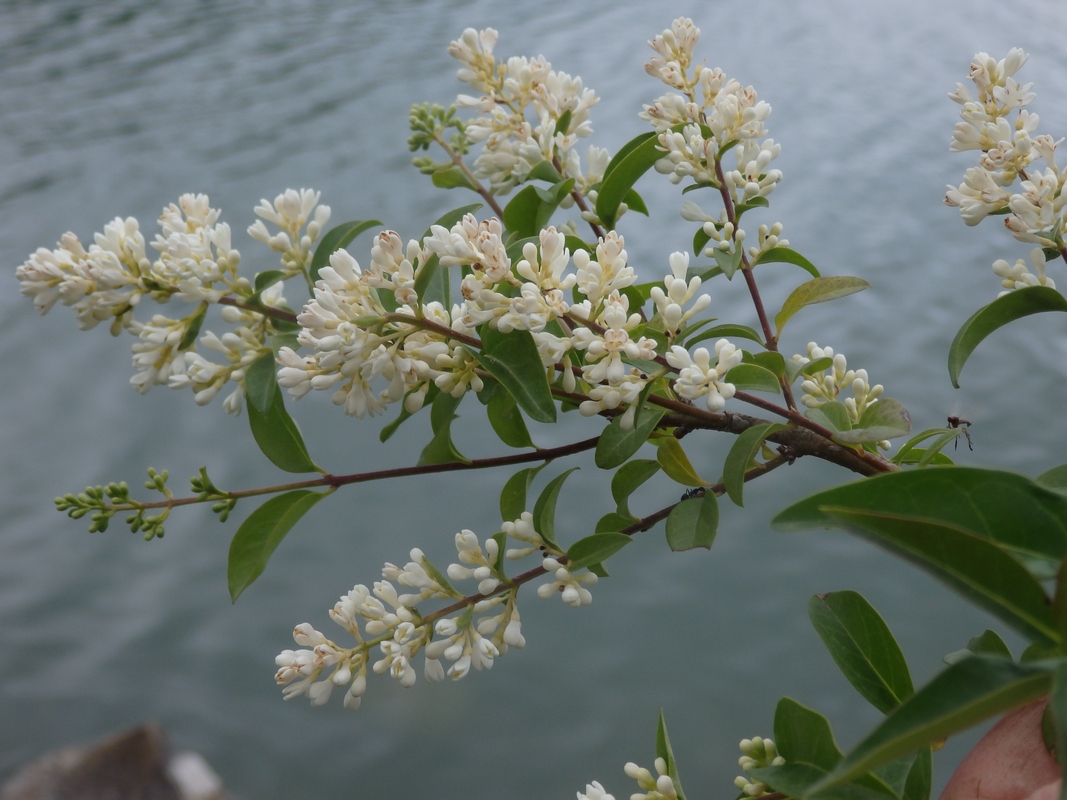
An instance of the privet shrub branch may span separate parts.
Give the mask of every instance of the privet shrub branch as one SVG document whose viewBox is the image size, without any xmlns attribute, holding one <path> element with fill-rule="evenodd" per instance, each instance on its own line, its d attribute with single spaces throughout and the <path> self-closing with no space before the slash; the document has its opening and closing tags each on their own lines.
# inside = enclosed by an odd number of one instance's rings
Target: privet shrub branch
<svg viewBox="0 0 1067 800">
<path fill-rule="evenodd" d="M 325 704 L 336 689 L 349 709 L 359 707 L 372 672 L 401 682 L 459 680 L 525 644 L 519 597 L 557 598 L 575 608 L 588 604 L 611 556 L 662 521 L 672 550 L 712 547 L 720 497 L 742 506 L 746 482 L 811 455 L 866 478 L 817 494 L 781 512 L 774 522 L 781 530 L 840 527 L 911 560 L 1032 642 L 1017 661 L 993 630 L 974 638 L 931 683 L 916 692 L 900 649 L 879 614 L 857 592 L 837 591 L 810 599 L 811 621 L 850 683 L 887 718 L 849 754 L 840 753 L 826 718 L 786 697 L 779 702 L 770 738 L 742 740 L 740 796 L 926 799 L 931 791 L 931 749 L 963 727 L 1050 694 L 1046 743 L 1061 753 L 1067 728 L 1067 593 L 1062 565 L 1067 546 L 1067 464 L 1038 477 L 954 466 L 945 450 L 966 428 L 931 427 L 890 448 L 912 432 L 908 411 L 830 345 L 810 343 L 796 354 L 781 349 L 784 328 L 805 306 L 843 298 L 870 285 L 859 277 L 824 274 L 785 240 L 781 222 L 759 223 L 783 174 L 772 166 L 782 147 L 767 135 L 770 106 L 737 80 L 693 60 L 700 30 L 683 17 L 652 39 L 647 73 L 668 87 L 638 114 L 645 128 L 616 153 L 579 143 L 591 135 L 596 93 L 542 58 L 496 56 L 497 32 L 469 29 L 448 48 L 469 91 L 448 108 L 424 103 L 411 109 L 413 163 L 440 188 L 474 191 L 479 201 L 450 211 L 408 241 L 373 218 L 327 227 L 332 213 L 313 189 L 289 190 L 257 206 L 249 235 L 279 255 L 279 265 L 244 277 L 229 226 L 204 195 L 185 195 L 164 210 L 151 243 L 134 218 L 112 220 L 88 247 L 66 232 L 54 250 L 40 248 L 16 271 L 24 293 L 45 314 L 57 301 L 72 308 L 83 330 L 106 322 L 113 335 L 133 335 L 134 389 L 189 388 L 201 406 L 223 391 L 226 412 L 247 415 L 254 441 L 277 468 L 311 477 L 277 486 L 223 491 L 202 468 L 188 497 L 174 496 L 166 473 L 150 469 L 146 488 L 160 499 L 138 499 L 123 482 L 57 498 L 59 509 L 103 532 L 116 514 L 148 539 L 161 535 L 175 507 L 208 502 L 223 522 L 240 501 L 266 495 L 234 533 L 227 579 L 233 600 L 263 572 L 276 546 L 312 506 L 344 486 L 393 477 L 518 466 L 501 493 L 499 530 L 455 532 L 456 560 L 442 569 L 415 547 L 404 565 L 384 564 L 380 581 L 353 586 L 329 612 L 341 643 L 303 622 L 275 663 L 283 695 Z M 1064 171 L 1056 165 L 1057 140 L 1038 132 L 1031 87 L 1013 79 L 1027 55 L 1015 49 L 999 62 L 981 53 L 950 97 L 962 107 L 950 150 L 978 152 L 978 162 L 945 197 L 969 226 L 999 214 L 1016 240 L 1033 246 L 1028 260 L 992 264 L 1005 291 L 965 323 L 950 348 L 949 371 L 954 385 L 971 351 L 991 332 L 1020 316 L 1067 307 L 1046 268 L 1064 252 Z M 385 442 L 411 415 L 429 413 L 433 437 L 407 468 L 338 474 L 317 466 L 285 404 L 319 390 L 354 418 L 393 414 L 379 436 Z M 682 186 L 681 215 L 695 227 L 653 282 L 643 283 L 627 259 L 625 214 L 650 213 L 634 184 L 650 171 Z M 557 531 L 554 515 L 567 479 L 566 457 L 592 450 L 616 501 L 591 531 Z M 641 799 L 685 798 L 661 716 L 652 767 L 624 766 Z M 472 460 L 462 454 L 450 431 L 462 402 L 482 404 L 504 455 Z M 757 315 L 758 329 L 717 318 L 711 282 L 743 281 Z M 551 423 L 568 410 L 589 418 L 586 438 L 549 449 L 536 446 L 524 420 Z M 758 268 L 775 261 L 797 267 L 798 284 L 779 309 L 764 306 Z M 734 437 L 719 475 L 701 476 L 687 457 L 710 432 Z M 660 471 L 677 484 L 658 508 L 630 509 L 631 493 Z M 365 268 L 346 248 L 368 230 L 376 232 Z M 596 780 L 578 798 L 611 800 Z M 297 313 L 285 297 L 294 288 L 309 295 Z M 213 304 L 225 331 L 204 327 Z M 146 301 L 179 311 L 173 316 L 145 311 Z"/>
</svg>

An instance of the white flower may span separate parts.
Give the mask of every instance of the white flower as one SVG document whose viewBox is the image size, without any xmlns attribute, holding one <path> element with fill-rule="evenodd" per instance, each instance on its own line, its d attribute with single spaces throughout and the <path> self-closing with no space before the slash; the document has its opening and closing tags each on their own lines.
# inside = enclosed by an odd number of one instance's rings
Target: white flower
<svg viewBox="0 0 1067 800">
<path fill-rule="evenodd" d="M 547 556 L 542 562 L 544 567 L 554 578 L 551 582 L 540 585 L 537 590 L 538 597 L 545 599 L 558 593 L 564 603 L 576 608 L 590 604 L 592 600 L 592 595 L 585 585 L 594 585 L 598 580 L 597 575 L 589 571 L 585 571 L 574 574 L 557 559 Z"/>
<path fill-rule="evenodd" d="M 705 406 L 711 412 L 721 411 L 725 406 L 725 401 L 735 395 L 735 386 L 723 380 L 726 373 L 735 366 L 741 363 L 742 352 L 725 339 L 719 339 L 715 346 L 716 363 L 712 366 L 710 353 L 704 348 L 698 348 L 691 356 L 684 348 L 676 345 L 671 347 L 666 357 L 669 364 L 680 372 L 675 382 L 675 391 L 681 396 L 690 400 L 706 397 Z"/>
<path fill-rule="evenodd" d="M 288 189 L 276 197 L 273 203 L 263 198 L 255 209 L 255 213 L 260 217 L 248 230 L 249 235 L 266 244 L 274 251 L 281 253 L 282 268 L 288 274 L 294 274 L 304 269 L 310 264 L 312 245 L 319 237 L 331 214 L 329 206 L 319 205 L 320 193 L 310 189 Z M 281 228 L 279 232 L 272 235 L 261 220 L 265 220 Z"/>
<path fill-rule="evenodd" d="M 594 781 L 590 784 L 587 784 L 585 792 L 577 792 L 577 800 L 614 800 L 613 796 L 607 792 L 599 782 Z"/>
</svg>

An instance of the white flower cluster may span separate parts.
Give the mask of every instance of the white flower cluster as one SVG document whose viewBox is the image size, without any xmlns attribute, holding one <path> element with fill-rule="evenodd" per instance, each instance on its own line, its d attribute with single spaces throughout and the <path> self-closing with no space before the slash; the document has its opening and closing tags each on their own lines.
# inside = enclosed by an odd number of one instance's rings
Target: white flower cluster
<svg viewBox="0 0 1067 800">
<path fill-rule="evenodd" d="M 424 657 L 423 676 L 430 683 L 462 679 L 472 670 L 488 669 L 512 647 L 521 649 L 525 645 L 517 602 L 520 583 L 512 582 L 502 571 L 503 558 L 516 559 L 538 551 L 550 580 L 536 591 L 542 599 L 558 594 L 564 602 L 576 608 L 592 602 L 587 586 L 596 583 L 596 574 L 567 569 L 565 554 L 546 543 L 534 527 L 532 514 L 524 512 L 519 519 L 502 524 L 502 532 L 480 543 L 475 533 L 465 529 L 454 536 L 458 559 L 442 574 L 418 548 L 410 550 L 411 561 L 401 567 L 386 562 L 381 573 L 384 579 L 369 587 L 360 584 L 341 597 L 330 612 L 331 619 L 357 640 L 354 648 L 341 647 L 305 622 L 294 628 L 294 640 L 303 649 L 282 651 L 276 658 L 276 679 L 286 699 L 307 694 L 313 706 L 326 704 L 334 688 L 348 686 L 343 704 L 350 709 L 358 708 L 366 690 L 368 666 L 375 674 L 388 674 L 405 687 L 411 687 L 418 678 L 413 664 L 420 652 Z M 416 606 L 432 599 L 452 603 L 434 613 L 422 613 Z M 448 581 L 477 581 L 476 591 L 465 596 Z M 501 552 L 507 539 L 513 539 L 522 546 Z M 381 657 L 372 663 L 372 648 L 377 647 Z"/>
<path fill-rule="evenodd" d="M 765 739 L 757 736 L 752 739 L 743 739 L 739 745 L 743 754 L 739 759 L 739 765 L 746 773 L 753 768 L 769 766 L 779 766 L 786 763 L 785 759 L 778 754 L 774 742 L 770 739 Z M 734 784 L 747 797 L 760 797 L 768 792 L 767 784 L 757 781 L 752 781 L 746 774 L 735 778 Z"/>
<path fill-rule="evenodd" d="M 393 231 L 380 233 L 366 273 L 346 251 L 338 251 L 320 273 L 313 300 L 301 311 L 298 342 L 311 353 L 304 356 L 287 347 L 279 351 L 279 383 L 299 398 L 314 389 L 333 391 L 333 401 L 357 417 L 382 413 L 387 405 L 406 397 L 405 408 L 412 413 L 421 408 L 432 385 L 458 398 L 469 389 L 480 391 L 483 385 L 469 347 L 481 324 L 505 333 L 518 330 L 531 332 L 545 369 L 558 370 L 557 384 L 569 394 L 578 389 L 579 374 L 587 399 L 579 405 L 584 416 L 626 406 L 623 424 L 632 424 L 637 398 L 654 377 L 634 364 L 658 359 L 655 341 L 635 332 L 645 323 L 639 313 L 630 313 L 628 296 L 621 291 L 635 283 L 635 272 L 627 264 L 623 238 L 611 231 L 599 240 L 595 253 L 579 250 L 572 257 L 562 232 L 551 226 L 540 233 L 540 246 L 528 241 L 514 266 L 504 246 L 502 225 L 495 218 L 480 222 L 469 214 L 449 229 L 436 225 L 421 243 L 412 239 L 405 247 Z M 679 252 L 670 256 L 670 272 L 651 294 L 668 339 L 674 340 L 684 323 L 710 303 L 699 278 L 686 279 L 688 255 Z M 678 369 L 691 368 L 680 381 L 679 393 L 692 398 L 709 395 L 709 408 L 733 394 L 733 387 L 721 378 L 741 357 L 726 340 L 716 346 L 720 361 L 715 367 L 693 360 L 682 347 L 674 346 L 667 361 Z M 422 303 L 415 290 L 421 272 L 435 255 L 441 268 L 464 267 L 467 272 L 460 285 L 463 302 L 447 309 L 439 302 Z M 391 290 L 395 311 L 388 310 L 381 300 L 381 290 Z M 570 289 L 584 299 L 569 303 Z"/>
<path fill-rule="evenodd" d="M 668 773 L 668 767 L 664 758 L 656 758 L 654 765 L 658 775 L 654 777 L 648 769 L 631 762 L 626 763 L 624 767 L 625 774 L 637 782 L 639 791 L 630 795 L 630 800 L 677 800 L 679 796 L 677 787 Z M 577 792 L 577 800 L 615 800 L 613 795 L 609 794 L 599 782 L 594 781 L 586 786 L 585 792 Z"/>
<path fill-rule="evenodd" d="M 856 370 L 848 369 L 846 357 L 840 353 L 835 354 L 832 347 L 820 347 L 811 341 L 807 347 L 807 356 L 793 355 L 793 362 L 804 365 L 823 358 L 832 359 L 832 364 L 824 369 L 808 374 L 801 386 L 803 394 L 801 401 L 808 408 L 816 408 L 827 402 L 837 401 L 841 391 L 848 388 L 853 394 L 842 401 L 853 424 L 857 424 L 865 410 L 875 403 L 884 390 L 880 383 L 872 387 L 869 383 L 867 371 L 863 369 Z"/>
<path fill-rule="evenodd" d="M 196 351 L 196 339 L 207 305 L 229 296 L 252 297 L 251 285 L 237 275 L 241 255 L 232 247 L 230 229 L 205 195 L 186 194 L 163 210 L 159 220 L 161 231 L 150 245 L 160 256 L 150 261 L 137 219 L 113 219 L 86 249 L 72 232 L 64 234 L 54 251 L 41 247 L 16 271 L 22 294 L 31 297 L 40 313 L 45 313 L 58 301 L 73 308 L 83 331 L 109 319 L 114 336 L 124 329 L 139 339 L 132 347 L 135 373 L 130 382 L 141 394 L 158 385 L 192 389 L 197 403 L 206 405 L 228 381 L 237 386 L 225 401 L 226 411 L 240 412 L 245 371 L 252 362 L 271 351 L 266 338 L 273 330 L 264 314 L 229 306 L 222 310 L 223 319 L 236 328 L 220 336 L 208 331 L 199 339 L 202 346 L 225 355 L 226 364 L 211 363 Z M 145 323 L 134 318 L 134 310 L 145 296 L 164 304 L 173 297 L 200 305 L 185 317 L 174 319 L 155 313 Z M 284 305 L 280 282 L 260 293 L 260 303 L 272 307 Z M 317 202 L 317 192 L 303 200 Z M 290 189 L 275 204 L 295 193 Z"/>
<path fill-rule="evenodd" d="M 273 250 L 281 254 L 281 264 L 286 277 L 306 271 L 311 261 L 313 244 L 320 236 L 331 215 L 330 206 L 319 205 L 320 193 L 310 189 L 288 190 L 277 196 L 273 203 L 261 198 L 260 204 L 253 210 L 261 218 L 248 228 L 248 232 L 253 238 L 266 244 Z M 262 220 L 270 222 L 281 230 L 272 235 Z"/>
<path fill-rule="evenodd" d="M 729 190 L 736 204 L 771 194 L 783 175 L 776 169 L 768 169 L 770 162 L 780 154 L 781 147 L 770 139 L 760 141 L 767 133 L 764 123 L 771 111 L 770 105 L 757 99 L 755 90 L 725 76 L 721 69 L 692 64 L 694 48 L 700 33 L 689 18 L 680 18 L 649 43 L 656 54 L 645 66 L 647 72 L 680 93 L 668 93 L 644 108 L 640 116 L 653 125 L 658 132 L 660 145 L 667 153 L 656 165 L 656 169 L 677 183 L 686 178 Z M 725 152 L 723 148 L 733 151 L 736 168 L 719 167 Z"/>
<path fill-rule="evenodd" d="M 610 159 L 606 150 L 590 146 L 586 159 L 586 171 L 582 170 L 576 142 L 592 133 L 589 112 L 599 99 L 592 90 L 584 87 L 580 78 L 555 71 L 544 57 L 514 57 L 498 61 L 493 53 L 498 34 L 492 28 L 479 31 L 468 27 L 457 41 L 450 42 L 449 53 L 464 65 L 458 72 L 458 78 L 472 87 L 480 96 L 459 95 L 457 105 L 477 110 L 481 114 L 466 125 L 466 135 L 472 142 L 484 142 L 484 148 L 473 164 L 477 177 L 488 179 L 494 193 L 506 193 L 542 161 L 552 163 L 566 178 L 575 178 L 577 191 L 588 196 L 590 187 L 599 182 Z"/>
<path fill-rule="evenodd" d="M 1018 241 L 1064 251 L 1063 231 L 1067 218 L 1067 196 L 1063 192 L 1067 171 L 1056 165 L 1056 149 L 1063 139 L 1055 140 L 1048 134 L 1035 135 L 1040 118 L 1023 108 L 1034 100 L 1031 84 L 1020 85 L 1012 76 L 1027 62 L 1028 54 L 1015 47 L 1001 61 L 994 61 L 987 53 L 977 53 L 972 62 L 969 75 L 978 96 L 973 96 L 966 86 L 959 84 L 949 97 L 961 106 L 961 121 L 955 124 L 950 151 L 979 150 L 980 154 L 978 165 L 967 170 L 962 184 L 948 187 L 945 204 L 959 208 L 965 224 L 975 226 L 991 214 L 1006 213 L 1005 226 Z M 1014 266 L 998 259 L 993 268 L 1007 290 L 1038 285 L 1054 288 L 1054 283 L 1045 274 L 1045 261 L 1042 257 L 1032 257 L 1033 271 L 1020 259 Z M 1020 182 L 1019 191 L 1011 191 L 1016 181 Z M 1037 163 L 1038 159 L 1045 164 L 1042 170 Z"/>
</svg>

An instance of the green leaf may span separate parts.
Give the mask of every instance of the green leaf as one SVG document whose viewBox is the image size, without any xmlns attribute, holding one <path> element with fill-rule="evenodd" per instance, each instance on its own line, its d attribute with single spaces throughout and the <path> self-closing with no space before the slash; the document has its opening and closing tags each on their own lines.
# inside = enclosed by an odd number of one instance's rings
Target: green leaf
<svg viewBox="0 0 1067 800">
<path fill-rule="evenodd" d="M 533 521 L 535 529 L 546 543 L 557 551 L 562 550 L 556 541 L 554 523 L 555 511 L 559 493 L 566 478 L 578 468 L 574 467 L 559 475 L 548 483 L 536 501 L 533 512 Z"/>
<path fill-rule="evenodd" d="M 861 278 L 846 276 L 817 277 L 799 286 L 789 295 L 775 319 L 776 331 L 780 339 L 783 325 L 798 311 L 803 307 L 844 297 L 869 288 L 870 284 Z"/>
<path fill-rule="evenodd" d="M 209 305 L 207 301 L 203 301 L 198 306 L 196 311 L 190 316 L 188 324 L 178 346 L 178 350 L 183 351 L 193 346 L 200 331 Z"/>
<path fill-rule="evenodd" d="M 263 292 L 271 286 L 285 278 L 285 273 L 281 270 L 269 270 L 256 274 L 253 286 L 254 292 L 251 299 L 254 304 L 260 302 L 260 297 Z"/>
<path fill-rule="evenodd" d="M 703 254 L 704 249 L 711 240 L 711 236 L 705 232 L 702 224 L 695 232 L 692 244 L 695 258 Z M 683 194 L 689 189 L 697 187 L 687 187 L 687 190 L 683 190 Z"/>
<path fill-rule="evenodd" d="M 717 248 L 712 249 L 712 255 L 718 266 L 726 277 L 731 280 L 741 263 L 743 252 L 743 248 L 737 245 L 733 253 Z"/>
<path fill-rule="evenodd" d="M 389 440 L 403 422 L 415 415 L 408 411 L 404 403 L 402 403 L 398 417 L 382 428 L 378 438 L 383 443 Z M 432 403 L 440 391 L 435 385 L 431 384 L 428 390 L 426 398 L 424 397 L 423 408 L 427 402 Z M 407 395 L 404 396 L 406 401 Z"/>
<path fill-rule="evenodd" d="M 932 757 L 931 748 L 927 747 L 920 750 L 908 774 L 900 800 L 929 800 L 931 792 L 932 776 Z"/>
<path fill-rule="evenodd" d="M 948 467 L 932 470 L 899 472 L 845 485 L 816 494 L 788 508 L 777 517 L 775 524 L 785 530 L 829 525 L 819 506 L 833 506 L 922 521 L 939 522 L 987 539 L 1013 555 L 1040 579 L 1053 577 L 1067 551 L 1067 498 L 1021 475 L 1008 472 L 960 467 Z"/>
<path fill-rule="evenodd" d="M 510 393 L 497 391 L 488 403 L 487 412 L 491 426 L 503 443 L 511 447 L 517 448 L 534 447 L 527 428 L 514 398 Z"/>
<path fill-rule="evenodd" d="M 309 275 L 312 283 L 318 280 L 319 271 L 329 264 L 330 256 L 338 250 L 346 248 L 359 234 L 375 226 L 381 227 L 382 223 L 374 218 L 369 220 L 358 220 L 344 223 L 329 230 L 321 239 L 314 252 L 309 269 Z"/>
<path fill-rule="evenodd" d="M 626 204 L 628 210 L 647 216 L 649 216 L 649 211 L 642 197 L 635 189 L 631 188 L 625 195 L 622 202 Z"/>
<path fill-rule="evenodd" d="M 264 414 L 268 412 L 278 388 L 276 377 L 276 364 L 273 352 L 265 354 L 256 360 L 248 367 L 245 377 L 245 391 L 248 402 L 255 406 L 257 410 Z"/>
<path fill-rule="evenodd" d="M 725 381 L 734 385 L 738 391 L 760 391 L 778 394 L 781 392 L 781 387 L 778 379 L 774 373 L 764 367 L 754 363 L 744 363 L 731 368 L 724 377 Z"/>
<path fill-rule="evenodd" d="M 822 526 L 842 527 L 908 560 L 931 574 L 967 599 L 998 617 L 1032 640 L 1055 644 L 1058 636 L 1050 605 L 1041 586 L 1022 565 L 990 541 L 966 532 L 955 526 L 867 509 L 858 509 L 822 504 L 818 508 Z M 796 520 L 797 506 L 792 506 L 774 520 L 782 528 Z M 929 471 L 904 473 L 925 476 Z"/>
<path fill-rule="evenodd" d="M 833 659 L 845 677 L 861 695 L 886 715 L 915 692 L 905 659 L 893 635 L 877 611 L 859 594 L 853 591 L 840 591 L 812 597 L 808 605 L 809 618 Z"/>
<path fill-rule="evenodd" d="M 945 663 L 950 665 L 964 658 L 980 653 L 1012 660 L 1012 656 L 1009 648 L 1000 636 L 994 631 L 988 629 L 980 635 L 970 639 L 965 649 L 948 654 L 944 658 Z"/>
<path fill-rule="evenodd" d="M 914 463 L 918 462 L 920 467 L 924 467 L 932 463 L 952 463 L 951 459 L 943 455 L 938 459 L 941 449 L 949 442 L 957 438 L 962 432 L 963 428 L 934 428 L 925 430 L 909 439 L 890 460 L 896 464 Z M 933 437 L 938 437 L 936 442 L 927 449 L 916 449 L 916 445 Z M 914 458 L 910 455 L 914 452 L 920 454 Z"/>
<path fill-rule="evenodd" d="M 719 517 L 717 500 L 713 492 L 705 492 L 703 496 L 683 500 L 672 509 L 666 521 L 666 540 L 672 551 L 678 552 L 698 548 L 710 549 L 716 536 Z"/>
<path fill-rule="evenodd" d="M 735 206 L 735 217 L 739 220 L 744 213 L 755 208 L 765 208 L 769 207 L 769 201 L 766 197 L 760 196 L 754 196 L 749 200 Z"/>
<path fill-rule="evenodd" d="M 433 302 L 439 302 L 447 309 L 451 307 L 451 294 L 449 270 L 440 266 L 439 257 L 436 253 L 428 258 L 424 264 L 420 264 L 417 270 L 417 274 L 413 288 L 423 305 Z"/>
<path fill-rule="evenodd" d="M 568 564 L 567 569 L 572 572 L 597 564 L 605 560 L 631 542 L 631 537 L 617 532 L 602 532 L 581 539 L 574 543 L 567 551 Z"/>
<path fill-rule="evenodd" d="M 504 386 L 515 399 L 521 409 L 531 418 L 538 422 L 551 423 L 556 421 L 556 411 L 545 369 L 530 331 L 516 330 L 493 339 L 487 336 L 483 341 L 484 347 L 482 351 L 469 350 L 483 367 Z"/>
<path fill-rule="evenodd" d="M 458 462 L 471 463 L 469 459 L 465 458 L 456 448 L 451 438 L 450 429 L 452 422 L 458 417 L 454 412 L 462 398 L 454 398 L 449 393 L 441 392 L 435 397 L 431 407 L 431 425 L 434 435 L 431 441 L 423 450 L 418 461 L 418 466 Z"/>
<path fill-rule="evenodd" d="M 890 790 L 871 776 L 867 776 L 869 780 L 876 788 L 855 783 L 851 783 L 841 787 L 835 787 L 813 794 L 810 789 L 824 779 L 827 773 L 823 770 L 810 764 L 798 763 L 788 763 L 780 765 L 748 769 L 748 774 L 779 792 L 791 797 L 812 800 L 895 800 Z"/>
<path fill-rule="evenodd" d="M 500 508 L 502 521 L 507 522 L 519 519 L 526 508 L 528 489 L 537 473 L 550 463 L 546 461 L 539 466 L 521 470 L 510 477 L 506 483 L 500 495 Z"/>
<path fill-rule="evenodd" d="M 636 517 L 630 516 L 624 516 L 615 512 L 609 512 L 601 517 L 595 525 L 594 532 L 598 534 L 608 532 L 619 532 L 638 521 Z"/>
<path fill-rule="evenodd" d="M 1050 311 L 1067 311 L 1067 300 L 1057 290 L 1041 286 L 1033 286 L 1016 290 L 1002 296 L 975 312 L 958 331 L 949 349 L 948 366 L 951 381 L 954 388 L 959 388 L 959 376 L 966 361 L 977 346 L 995 330 L 1013 321 L 1032 314 Z"/>
<path fill-rule="evenodd" d="M 938 741 L 994 715 L 1017 708 L 1048 693 L 1053 682 L 1047 663 L 1024 665 L 983 655 L 975 655 L 947 668 L 897 709 L 836 766 L 831 773 L 813 788 L 813 793 L 850 780 L 873 768 Z"/>
<path fill-rule="evenodd" d="M 631 516 L 627 501 L 632 493 L 660 470 L 659 461 L 643 459 L 626 462 L 622 465 L 612 478 L 611 487 L 612 496 L 617 505 L 617 511 L 620 515 Z"/>
<path fill-rule="evenodd" d="M 665 156 L 665 152 L 658 149 L 658 132 L 650 132 L 638 136 L 617 153 L 609 164 L 598 193 L 595 210 L 597 216 L 608 229 L 614 229 L 619 205 L 638 179 L 659 160 Z"/>
<path fill-rule="evenodd" d="M 833 769 L 843 756 L 834 740 L 830 725 L 824 716 L 784 696 L 777 704 L 774 721 L 774 741 L 778 751 L 788 763 L 798 762 L 815 766 L 827 772 Z"/>
<path fill-rule="evenodd" d="M 664 715 L 661 709 L 657 726 L 656 745 L 656 752 L 657 758 L 661 758 L 665 761 L 667 768 L 667 773 L 672 780 L 679 800 L 686 800 L 681 784 L 676 761 L 670 743 L 665 723 Z"/>
<path fill-rule="evenodd" d="M 321 471 L 311 459 L 298 428 L 286 410 L 282 392 L 275 391 L 269 407 L 265 413 L 256 408 L 253 402 L 246 398 L 246 405 L 251 431 L 257 444 L 266 457 L 276 466 L 287 472 L 299 473 Z"/>
<path fill-rule="evenodd" d="M 262 574 L 273 552 L 299 519 L 327 493 L 308 490 L 295 490 L 270 498 L 250 514 L 234 535 L 229 550 L 227 573 L 229 591 L 232 602 Z"/>
<path fill-rule="evenodd" d="M 683 345 L 688 349 L 702 341 L 727 337 L 743 338 L 763 345 L 761 337 L 755 330 L 746 326 L 734 324 L 723 324 L 706 330 L 686 341 Z"/>
<path fill-rule="evenodd" d="M 753 263 L 753 266 L 762 263 L 780 262 L 789 263 L 800 267 L 805 270 L 815 278 L 821 277 L 819 272 L 813 264 L 798 252 L 786 247 L 778 246 L 762 253 Z"/>
<path fill-rule="evenodd" d="M 852 429 L 851 418 L 846 407 L 842 403 L 835 401 L 828 401 L 817 407 L 807 409 L 804 413 L 808 419 L 827 428 L 835 433 L 846 432 Z"/>
<path fill-rule="evenodd" d="M 559 183 L 563 178 L 550 161 L 542 160 L 533 167 L 528 174 L 526 180 L 542 180 L 554 184 Z"/>
<path fill-rule="evenodd" d="M 685 486 L 698 487 L 707 487 L 712 485 L 700 477 L 692 466 L 679 440 L 673 437 L 664 437 L 659 444 L 657 454 L 657 460 L 664 473 L 673 480 Z"/>
<path fill-rule="evenodd" d="M 1035 478 L 1036 482 L 1051 489 L 1062 493 L 1067 491 L 1067 465 L 1060 465 L 1044 472 Z"/>
<path fill-rule="evenodd" d="M 595 464 L 601 469 L 612 469 L 621 465 L 637 452 L 647 440 L 665 414 L 665 410 L 658 406 L 643 408 L 631 429 L 625 431 L 621 426 L 621 417 L 616 417 L 602 432 L 595 451 Z"/>
<path fill-rule="evenodd" d="M 784 378 L 786 375 L 786 366 L 784 357 L 779 352 L 769 351 L 752 354 L 750 362 L 762 367 L 768 370 L 778 378 Z"/>
<path fill-rule="evenodd" d="M 851 430 L 834 435 L 835 440 L 849 444 L 871 443 L 906 435 L 910 432 L 911 420 L 907 409 L 898 401 L 892 398 L 880 397 L 877 402 L 867 407 L 861 416 L 858 424 Z"/>
<path fill-rule="evenodd" d="M 546 226 L 555 210 L 573 188 L 575 180 L 571 178 L 556 184 L 547 190 L 530 184 L 517 193 L 505 207 L 503 220 L 506 230 L 515 238 L 537 237 L 542 229 Z"/>
<path fill-rule="evenodd" d="M 454 188 L 463 188 L 474 190 L 474 186 L 466 174 L 457 165 L 451 164 L 434 171 L 431 175 L 432 182 L 435 187 L 447 189 Z"/>
<path fill-rule="evenodd" d="M 722 480 L 727 494 L 736 505 L 743 506 L 743 498 L 744 476 L 766 438 L 770 435 L 786 426 L 780 423 L 766 423 L 753 426 L 747 429 L 736 438 L 725 460 Z"/>
</svg>

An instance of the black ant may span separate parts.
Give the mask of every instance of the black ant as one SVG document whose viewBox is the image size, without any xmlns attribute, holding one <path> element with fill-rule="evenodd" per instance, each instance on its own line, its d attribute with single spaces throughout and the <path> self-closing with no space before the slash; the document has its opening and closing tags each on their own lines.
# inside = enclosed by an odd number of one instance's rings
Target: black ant
<svg viewBox="0 0 1067 800">
<path fill-rule="evenodd" d="M 952 429 L 959 429 L 967 440 L 968 448 L 973 451 L 973 444 L 968 429 L 972 424 L 970 421 L 957 416 L 947 416 L 948 427 Z M 958 441 L 959 437 L 957 436 L 954 442 L 954 450 L 958 445 Z"/>
</svg>

